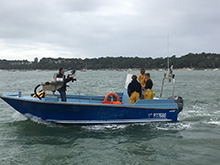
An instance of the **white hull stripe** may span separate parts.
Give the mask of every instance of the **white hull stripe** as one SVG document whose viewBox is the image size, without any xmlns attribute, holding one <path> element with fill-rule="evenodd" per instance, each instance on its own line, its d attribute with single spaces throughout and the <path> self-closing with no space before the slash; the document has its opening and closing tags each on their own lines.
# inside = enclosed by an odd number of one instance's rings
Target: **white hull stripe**
<svg viewBox="0 0 220 165">
<path fill-rule="evenodd" d="M 61 120 L 47 119 L 46 121 L 58 123 L 65 124 L 101 124 L 112 123 L 110 124 L 119 123 L 139 123 L 152 122 L 169 121 L 173 121 L 170 119 L 131 119 L 115 120 Z"/>
</svg>

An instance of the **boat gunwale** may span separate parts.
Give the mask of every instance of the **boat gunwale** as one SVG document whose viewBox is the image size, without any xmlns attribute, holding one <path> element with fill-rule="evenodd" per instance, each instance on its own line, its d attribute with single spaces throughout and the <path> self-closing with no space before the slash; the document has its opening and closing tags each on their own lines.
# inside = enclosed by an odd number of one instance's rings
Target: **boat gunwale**
<svg viewBox="0 0 220 165">
<path fill-rule="evenodd" d="M 56 104 L 71 105 L 88 106 L 96 106 L 113 107 L 127 108 L 140 109 L 144 109 L 161 110 L 179 110 L 176 108 L 157 108 L 149 107 L 135 106 L 135 104 L 133 105 L 128 106 L 128 104 L 125 105 L 121 104 L 102 104 L 92 103 L 88 104 L 82 103 L 64 102 L 52 102 L 48 101 L 34 100 L 30 100 L 21 98 L 8 95 L 0 95 L 0 98 L 3 98 L 15 100 L 20 100 L 28 102 L 41 103 L 46 104 L 50 103 L 48 104 Z"/>
</svg>

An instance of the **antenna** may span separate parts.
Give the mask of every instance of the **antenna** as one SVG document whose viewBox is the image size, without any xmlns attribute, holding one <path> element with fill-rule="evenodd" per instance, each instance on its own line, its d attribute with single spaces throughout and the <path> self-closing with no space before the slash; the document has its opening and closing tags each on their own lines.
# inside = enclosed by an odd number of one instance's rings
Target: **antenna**
<svg viewBox="0 0 220 165">
<path fill-rule="evenodd" d="M 167 36 L 167 68 L 169 72 L 169 33 Z"/>
</svg>

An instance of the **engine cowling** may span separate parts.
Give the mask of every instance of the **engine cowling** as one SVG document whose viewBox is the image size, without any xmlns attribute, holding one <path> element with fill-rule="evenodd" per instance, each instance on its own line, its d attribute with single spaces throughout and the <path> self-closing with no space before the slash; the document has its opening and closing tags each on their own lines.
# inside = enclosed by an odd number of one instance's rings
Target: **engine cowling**
<svg viewBox="0 0 220 165">
<path fill-rule="evenodd" d="M 184 106 L 183 102 L 183 98 L 179 96 L 172 96 L 167 99 L 174 99 L 175 100 L 175 104 L 176 102 L 178 106 L 178 113 L 180 113 L 183 109 L 183 104 Z"/>
</svg>

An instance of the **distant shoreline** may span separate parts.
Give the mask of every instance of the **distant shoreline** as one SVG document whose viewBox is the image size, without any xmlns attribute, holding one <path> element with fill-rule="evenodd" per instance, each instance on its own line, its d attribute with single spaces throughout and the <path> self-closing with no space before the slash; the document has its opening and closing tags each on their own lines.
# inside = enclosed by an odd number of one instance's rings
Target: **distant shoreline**
<svg viewBox="0 0 220 165">
<path fill-rule="evenodd" d="M 84 59 L 76 58 L 43 58 L 41 59 L 35 58 L 34 61 L 22 60 L 0 60 L 0 69 L 21 70 L 56 70 L 61 67 L 68 69 L 85 70 L 125 70 L 131 68 L 135 69 L 136 68 L 141 69 L 139 68 L 144 68 L 147 70 L 152 70 L 154 69 L 159 70 L 167 68 L 173 65 L 175 69 L 182 70 L 195 70 L 214 69 L 216 70 L 220 68 L 220 54 L 212 53 L 201 53 L 191 53 L 177 58 L 174 54 L 172 57 L 158 58 L 154 59 L 150 57 L 143 58 L 137 57 L 105 57 L 88 59 L 88 58 Z"/>
<path fill-rule="evenodd" d="M 94 71 L 129 71 L 127 70 L 139 71 L 139 69 L 137 68 L 131 68 L 127 69 L 89 69 L 85 71 L 77 70 L 75 71 L 79 72 Z M 209 69 L 211 68 L 206 69 L 202 68 L 176 68 L 176 69 L 174 68 L 173 70 L 191 71 L 195 70 L 196 71 L 216 71 L 220 70 L 220 68 L 215 68 Z M 11 72 L 16 71 L 58 71 L 58 69 L 0 69 L 2 71 L 13 71 Z M 156 71 L 167 71 L 167 69 L 147 69 L 145 70 Z"/>
</svg>

